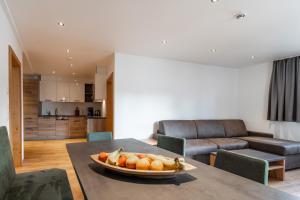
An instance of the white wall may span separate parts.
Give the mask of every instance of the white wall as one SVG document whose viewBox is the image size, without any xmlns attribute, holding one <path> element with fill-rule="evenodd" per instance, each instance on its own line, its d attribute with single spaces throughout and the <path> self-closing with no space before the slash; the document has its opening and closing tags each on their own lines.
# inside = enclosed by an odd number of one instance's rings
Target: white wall
<svg viewBox="0 0 300 200">
<path fill-rule="evenodd" d="M 295 140 L 300 141 L 300 123 L 280 122 L 271 122 L 267 120 L 268 98 L 268 94 L 271 74 L 272 72 L 272 62 L 269 62 L 243 68 L 239 69 L 239 110 L 240 118 L 244 120 L 248 129 L 258 131 L 273 133 L 275 137 L 279 138 Z"/>
<path fill-rule="evenodd" d="M 0 119 L 0 126 L 9 126 L 9 96 L 8 92 L 9 88 L 9 75 L 8 68 L 9 70 L 8 55 L 8 48 L 9 44 L 12 47 L 20 61 L 22 62 L 22 50 L 16 38 L 10 22 L 9 22 L 6 14 L 5 5 L 2 0 L 0 2 L 0 78 L 1 82 L 0 87 L 0 97 L 1 95 L 0 104 L 0 108 L 1 112 Z"/>
<path fill-rule="evenodd" d="M 143 57 L 121 54 L 115 54 L 115 120 L 114 128 L 116 138 L 126 138 L 131 137 L 140 139 L 149 138 L 153 132 L 155 124 L 158 120 L 173 119 L 198 119 L 221 118 L 238 118 L 238 70 L 236 69 L 187 63 L 168 60 Z"/>
</svg>

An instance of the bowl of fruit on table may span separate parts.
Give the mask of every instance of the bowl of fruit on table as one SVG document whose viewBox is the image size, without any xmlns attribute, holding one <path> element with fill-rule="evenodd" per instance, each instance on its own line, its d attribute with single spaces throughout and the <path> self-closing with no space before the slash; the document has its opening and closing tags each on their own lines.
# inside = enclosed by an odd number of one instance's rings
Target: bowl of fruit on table
<svg viewBox="0 0 300 200">
<path fill-rule="evenodd" d="M 90 156 L 93 161 L 103 167 L 110 170 L 120 173 L 128 175 L 132 175 L 145 178 L 169 178 L 174 176 L 185 171 L 187 171 L 197 168 L 185 162 L 183 158 L 171 158 L 160 155 L 142 153 L 126 152 L 121 148 L 111 153 L 103 152 Z"/>
</svg>

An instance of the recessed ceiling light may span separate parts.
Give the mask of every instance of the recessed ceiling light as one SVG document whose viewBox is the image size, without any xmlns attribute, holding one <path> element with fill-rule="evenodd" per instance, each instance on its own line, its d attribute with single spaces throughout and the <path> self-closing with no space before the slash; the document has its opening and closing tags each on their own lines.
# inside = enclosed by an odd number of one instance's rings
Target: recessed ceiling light
<svg viewBox="0 0 300 200">
<path fill-rule="evenodd" d="M 239 20 L 242 19 L 243 19 L 247 16 L 246 15 L 245 13 L 239 13 L 235 15 L 235 18 Z"/>
<path fill-rule="evenodd" d="M 52 74 L 56 74 L 56 71 L 54 70 L 53 69 Z"/>
<path fill-rule="evenodd" d="M 162 44 L 166 45 L 168 43 L 167 40 L 162 40 Z"/>
<path fill-rule="evenodd" d="M 64 23 L 60 21 L 57 23 L 59 26 L 64 26 Z"/>
<path fill-rule="evenodd" d="M 216 49 L 211 49 L 211 52 L 215 53 L 216 51 Z"/>
<path fill-rule="evenodd" d="M 219 1 L 220 0 L 211 0 L 212 3 L 215 3 Z"/>
<path fill-rule="evenodd" d="M 69 53 L 70 53 L 70 49 L 67 49 L 66 52 Z"/>
<path fill-rule="evenodd" d="M 252 59 L 254 59 L 256 57 L 252 55 L 251 58 Z"/>
<path fill-rule="evenodd" d="M 71 62 L 70 67 L 73 67 L 73 64 Z"/>
</svg>

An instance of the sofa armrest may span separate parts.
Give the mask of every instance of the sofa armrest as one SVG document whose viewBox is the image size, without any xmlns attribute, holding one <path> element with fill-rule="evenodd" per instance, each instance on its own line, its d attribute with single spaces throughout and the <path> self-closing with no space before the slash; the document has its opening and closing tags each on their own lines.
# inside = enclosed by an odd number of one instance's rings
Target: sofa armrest
<svg viewBox="0 0 300 200">
<path fill-rule="evenodd" d="M 258 132 L 252 131 L 248 131 L 248 135 L 251 136 L 265 137 L 272 138 L 274 137 L 273 134 L 269 133 Z"/>
<path fill-rule="evenodd" d="M 160 148 L 176 153 L 180 155 L 185 156 L 185 151 L 186 139 L 184 138 L 179 138 L 167 136 L 159 134 L 157 134 L 157 146 Z"/>
</svg>

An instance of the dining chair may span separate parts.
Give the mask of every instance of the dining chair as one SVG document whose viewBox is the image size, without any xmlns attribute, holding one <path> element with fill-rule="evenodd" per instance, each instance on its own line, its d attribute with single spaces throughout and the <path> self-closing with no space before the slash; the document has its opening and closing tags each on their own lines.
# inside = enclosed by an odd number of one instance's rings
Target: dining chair
<svg viewBox="0 0 300 200">
<path fill-rule="evenodd" d="M 163 135 L 158 135 L 157 140 L 157 147 L 170 151 L 174 153 L 176 153 L 180 155 L 185 156 L 185 150 L 186 142 L 185 138 L 179 138 L 171 137 Z"/>
<path fill-rule="evenodd" d="M 223 170 L 255 181 L 263 184 L 266 185 L 268 184 L 268 176 L 269 164 L 267 161 L 256 158 L 238 154 L 236 153 L 224 150 L 219 150 L 217 153 L 216 159 L 215 166 L 216 167 Z"/>
<path fill-rule="evenodd" d="M 16 174 L 10 144 L 6 127 L 0 127 L 0 193 L 0 199 L 7 200 L 47 199 L 56 200 L 73 200 L 73 198 L 66 171 L 61 169 L 50 169 Z"/>
<path fill-rule="evenodd" d="M 112 140 L 112 132 L 90 132 L 92 133 L 88 133 L 87 136 L 87 141 L 89 142 L 93 142 L 107 140 Z"/>
</svg>

